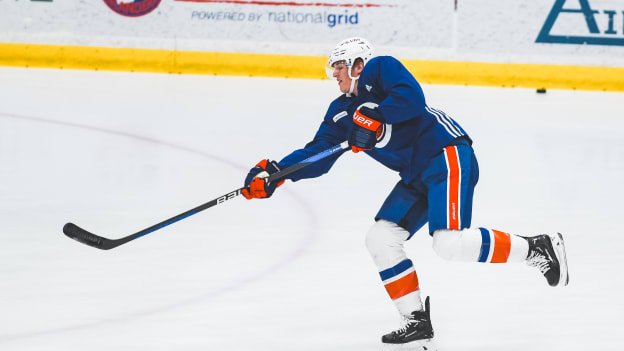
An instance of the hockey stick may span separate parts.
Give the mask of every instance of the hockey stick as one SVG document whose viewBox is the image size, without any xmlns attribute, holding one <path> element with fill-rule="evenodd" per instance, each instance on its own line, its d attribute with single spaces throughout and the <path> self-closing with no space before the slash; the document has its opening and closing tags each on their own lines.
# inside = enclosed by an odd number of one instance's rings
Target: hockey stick
<svg viewBox="0 0 624 351">
<path fill-rule="evenodd" d="M 242 187 L 208 202 L 138 232 L 134 234 L 118 239 L 110 239 L 93 234 L 83 229 L 72 223 L 64 224 L 63 231 L 66 236 L 87 245 L 104 250 L 108 250 L 116 247 L 151 233 L 211 207 L 221 204 L 240 195 L 244 187 Z M 279 180 L 284 178 L 288 175 L 308 165 L 331 155 L 348 147 L 348 141 L 342 143 L 308 158 L 275 173 L 266 178 L 268 182 Z"/>
</svg>

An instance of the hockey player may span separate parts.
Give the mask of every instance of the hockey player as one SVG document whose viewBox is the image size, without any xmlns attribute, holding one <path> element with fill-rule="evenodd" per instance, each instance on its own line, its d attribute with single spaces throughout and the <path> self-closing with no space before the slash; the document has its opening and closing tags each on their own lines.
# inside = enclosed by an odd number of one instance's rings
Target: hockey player
<svg viewBox="0 0 624 351">
<path fill-rule="evenodd" d="M 430 317 L 429 297 L 422 303 L 417 275 L 411 260 L 407 258 L 402 244 L 427 223 L 435 252 L 445 260 L 491 263 L 524 262 L 539 269 L 551 287 L 568 285 L 568 273 L 562 234 L 524 237 L 482 227 L 471 228 L 473 191 L 478 179 L 478 164 L 472 148 L 472 140 L 461 126 L 444 112 L 427 105 L 420 84 L 397 59 L 389 56 L 373 57 L 371 45 L 364 38 L 351 38 L 340 42 L 330 54 L 326 67 L 329 78 L 337 81 L 342 95 L 332 102 L 313 140 L 304 147 L 291 153 L 278 162 L 264 159 L 251 169 L 245 180 L 243 194 L 247 198 L 269 198 L 284 181 L 269 183 L 264 180 L 272 173 L 347 140 L 353 153 L 363 152 L 387 167 L 399 173 L 401 178 L 385 200 L 375 218 L 375 222 L 366 235 L 366 245 L 377 267 L 382 282 L 404 321 L 404 325 L 399 329 L 383 336 L 382 341 L 385 345 L 424 347 L 430 350 L 435 348 L 431 341 L 434 335 Z M 334 163 L 347 149 L 333 156 L 314 163 L 287 176 L 293 181 L 320 176 L 328 171 Z"/>
</svg>

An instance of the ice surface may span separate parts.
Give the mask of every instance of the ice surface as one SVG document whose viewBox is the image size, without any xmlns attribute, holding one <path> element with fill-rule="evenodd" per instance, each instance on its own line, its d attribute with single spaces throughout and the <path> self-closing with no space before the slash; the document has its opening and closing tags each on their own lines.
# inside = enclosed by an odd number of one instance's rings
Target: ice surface
<svg viewBox="0 0 624 351">
<path fill-rule="evenodd" d="M 0 68 L 0 350 L 271 350 L 316 350 L 378 351 L 380 335 L 397 327 L 398 318 L 364 246 L 364 236 L 378 208 L 399 177 L 362 154 L 345 154 L 330 173 L 322 178 L 283 185 L 270 200 L 247 201 L 241 198 L 213 208 L 110 251 L 101 251 L 67 239 L 60 230 L 70 220 L 97 234 L 113 238 L 125 236 L 240 187 L 248 168 L 266 156 L 277 160 L 311 139 L 337 89 L 334 82 L 296 80 Z M 624 169 L 624 93 L 552 91 L 542 95 L 533 90 L 450 86 L 423 86 L 430 105 L 453 115 L 474 139 L 482 175 L 475 196 L 473 224 L 520 234 L 559 231 L 565 234 L 571 278 L 568 288 L 550 289 L 538 271 L 519 264 L 499 265 L 448 263 L 434 255 L 426 230 L 421 230 L 406 246 L 418 273 L 423 294 L 432 296 L 432 315 L 440 350 L 481 351 L 532 350 L 619 350 L 624 306 L 622 209 Z"/>
</svg>

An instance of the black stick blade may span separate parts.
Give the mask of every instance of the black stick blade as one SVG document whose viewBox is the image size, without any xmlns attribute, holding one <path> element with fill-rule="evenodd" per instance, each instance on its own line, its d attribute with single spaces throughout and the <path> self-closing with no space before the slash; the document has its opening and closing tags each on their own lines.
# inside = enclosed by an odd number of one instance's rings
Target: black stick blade
<svg viewBox="0 0 624 351">
<path fill-rule="evenodd" d="M 87 245 L 93 247 L 104 250 L 107 250 L 115 246 L 111 246 L 110 240 L 96 235 L 89 232 L 79 227 L 72 223 L 68 223 L 64 225 L 63 230 L 64 234 L 70 238 Z"/>
</svg>

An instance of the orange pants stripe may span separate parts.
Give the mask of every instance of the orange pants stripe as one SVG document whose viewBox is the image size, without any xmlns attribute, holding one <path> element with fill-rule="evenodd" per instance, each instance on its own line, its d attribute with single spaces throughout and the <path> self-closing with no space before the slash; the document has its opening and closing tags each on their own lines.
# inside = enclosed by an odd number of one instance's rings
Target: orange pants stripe
<svg viewBox="0 0 624 351">
<path fill-rule="evenodd" d="M 460 210 L 460 198 L 461 172 L 457 149 L 455 146 L 450 146 L 445 148 L 445 154 L 448 168 L 447 191 L 448 206 L 447 211 L 447 224 L 448 228 L 457 230 L 461 229 Z"/>
</svg>

